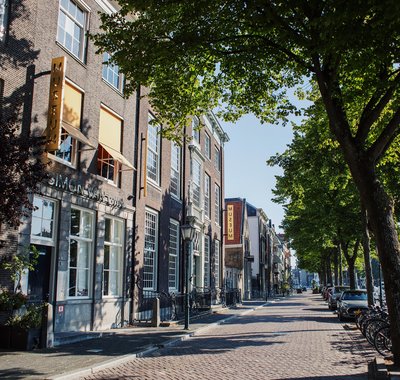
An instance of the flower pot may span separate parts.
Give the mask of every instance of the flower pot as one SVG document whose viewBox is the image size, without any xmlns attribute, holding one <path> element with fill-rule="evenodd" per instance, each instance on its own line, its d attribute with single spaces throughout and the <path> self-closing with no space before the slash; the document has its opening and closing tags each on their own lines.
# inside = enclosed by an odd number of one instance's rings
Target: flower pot
<svg viewBox="0 0 400 380">
<path fill-rule="evenodd" d="M 34 328 L 26 329 L 14 326 L 12 327 L 11 340 L 11 348 L 17 350 L 31 350 L 35 348 L 39 348 L 40 346 L 41 328 Z"/>
</svg>

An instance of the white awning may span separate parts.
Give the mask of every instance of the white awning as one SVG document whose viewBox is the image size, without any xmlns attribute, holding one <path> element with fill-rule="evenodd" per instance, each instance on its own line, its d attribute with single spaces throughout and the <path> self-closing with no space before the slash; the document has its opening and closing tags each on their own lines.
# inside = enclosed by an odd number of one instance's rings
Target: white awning
<svg viewBox="0 0 400 380">
<path fill-rule="evenodd" d="M 91 143 L 89 139 L 78 129 L 64 122 L 62 124 L 62 128 L 64 128 L 66 132 L 74 138 L 82 143 L 87 145 L 94 149 L 96 149 L 96 146 Z"/>
<path fill-rule="evenodd" d="M 118 161 L 122 164 L 128 167 L 129 169 L 134 170 L 135 170 L 134 166 L 119 152 L 112 148 L 108 146 L 103 143 L 100 143 L 103 147 L 114 159 Z"/>
</svg>

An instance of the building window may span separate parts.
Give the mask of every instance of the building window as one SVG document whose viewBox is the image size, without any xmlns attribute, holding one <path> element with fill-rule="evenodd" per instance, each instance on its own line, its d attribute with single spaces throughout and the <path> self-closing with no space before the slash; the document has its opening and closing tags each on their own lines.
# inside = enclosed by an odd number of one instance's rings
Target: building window
<svg viewBox="0 0 400 380">
<path fill-rule="evenodd" d="M 144 255 L 143 276 L 143 288 L 146 289 L 156 290 L 157 253 L 158 245 L 158 214 L 152 211 L 146 210 L 145 219 Z"/>
<path fill-rule="evenodd" d="M 209 159 L 211 159 L 211 140 L 210 136 L 206 133 L 205 134 L 205 156 Z"/>
<path fill-rule="evenodd" d="M 91 212 L 76 208 L 72 208 L 71 211 L 70 232 L 69 243 L 69 276 L 68 297 L 89 297 L 89 286 L 91 275 L 91 268 L 93 248 L 93 228 L 94 214 Z"/>
<path fill-rule="evenodd" d="M 32 213 L 31 232 L 31 236 L 33 240 L 42 241 L 46 241 L 50 242 L 54 241 L 55 237 L 55 202 L 48 200 L 48 199 L 39 197 L 35 195 L 33 202 L 34 209 Z"/>
<path fill-rule="evenodd" d="M 98 174 L 102 177 L 114 183 L 118 184 L 119 174 L 120 169 L 119 166 L 119 162 L 114 159 L 101 145 L 99 145 L 98 152 L 97 167 L 98 165 Z"/>
<path fill-rule="evenodd" d="M 214 265 L 215 275 L 215 287 L 219 287 L 220 285 L 220 242 L 217 240 L 215 240 Z"/>
<path fill-rule="evenodd" d="M 204 213 L 207 218 L 210 218 L 210 193 L 211 179 L 209 175 L 207 174 L 205 174 L 204 189 Z"/>
<path fill-rule="evenodd" d="M 210 250 L 211 244 L 210 246 L 211 239 L 209 235 L 205 235 L 204 238 L 204 287 L 209 287 L 210 285 Z"/>
<path fill-rule="evenodd" d="M 195 159 L 193 159 L 192 162 L 192 200 L 194 205 L 200 208 L 201 206 L 201 163 Z"/>
<path fill-rule="evenodd" d="M 215 148 L 215 156 L 214 165 L 216 170 L 221 171 L 221 160 L 220 151 L 216 146 Z"/>
<path fill-rule="evenodd" d="M 103 54 L 103 61 L 102 78 L 108 83 L 121 92 L 123 91 L 123 77 L 122 73 L 120 73 L 118 65 L 114 63 L 108 63 L 112 55 L 107 52 Z"/>
<path fill-rule="evenodd" d="M 126 171 L 135 169 L 128 159 L 124 157 L 121 151 L 121 143 L 123 127 L 123 123 L 122 118 L 119 117 L 107 107 L 103 106 L 100 110 L 99 141 L 97 161 L 97 173 L 102 177 L 119 186 L 120 178 L 120 173 L 123 166 L 127 167 Z"/>
<path fill-rule="evenodd" d="M 147 147 L 147 178 L 159 185 L 160 171 L 160 141 L 161 143 L 160 134 L 160 126 L 154 122 L 154 118 L 149 114 L 148 131 L 147 136 L 148 140 Z"/>
<path fill-rule="evenodd" d="M 171 177 L 170 192 L 180 200 L 181 174 L 181 147 L 175 143 L 171 143 Z"/>
<path fill-rule="evenodd" d="M 194 116 L 192 120 L 192 133 L 193 141 L 198 144 L 200 144 L 200 123 L 198 117 Z"/>
<path fill-rule="evenodd" d="M 0 42 L 4 42 L 7 34 L 8 25 L 9 11 L 9 0 L 0 0 Z"/>
<path fill-rule="evenodd" d="M 123 221 L 112 218 L 106 217 L 105 220 L 104 256 L 103 283 L 103 296 L 120 296 L 122 287 L 123 250 L 124 235 L 123 230 Z"/>
<path fill-rule="evenodd" d="M 221 206 L 220 208 L 221 202 L 220 200 L 221 196 L 221 192 L 220 188 L 216 183 L 215 185 L 215 222 L 218 224 L 220 224 Z"/>
<path fill-rule="evenodd" d="M 168 278 L 169 290 L 174 291 L 178 290 L 179 283 L 178 283 L 179 253 L 179 223 L 171 219 L 169 227 L 169 239 L 170 237 L 169 246 L 169 261 Z"/>
<path fill-rule="evenodd" d="M 65 48 L 82 61 L 84 60 L 86 27 L 87 11 L 83 10 L 74 2 L 70 0 L 60 0 L 60 5 L 58 23 L 58 28 L 57 41 L 61 43 Z"/>
</svg>

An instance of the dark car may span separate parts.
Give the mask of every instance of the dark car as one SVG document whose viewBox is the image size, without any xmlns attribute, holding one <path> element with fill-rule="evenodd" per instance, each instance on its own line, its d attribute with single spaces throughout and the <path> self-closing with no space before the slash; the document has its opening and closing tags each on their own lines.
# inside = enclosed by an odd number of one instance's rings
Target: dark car
<svg viewBox="0 0 400 380">
<path fill-rule="evenodd" d="M 344 320 L 346 318 L 351 319 L 355 319 L 356 312 L 360 310 L 368 309 L 368 299 L 366 290 L 346 290 L 342 292 L 342 293 L 337 302 L 337 311 L 338 317 L 340 321 Z"/>
<path fill-rule="evenodd" d="M 348 286 L 333 286 L 328 296 L 328 301 L 327 299 L 328 304 L 328 308 L 331 310 L 336 310 L 337 308 L 337 301 L 343 291 L 348 290 L 351 288 Z"/>
</svg>

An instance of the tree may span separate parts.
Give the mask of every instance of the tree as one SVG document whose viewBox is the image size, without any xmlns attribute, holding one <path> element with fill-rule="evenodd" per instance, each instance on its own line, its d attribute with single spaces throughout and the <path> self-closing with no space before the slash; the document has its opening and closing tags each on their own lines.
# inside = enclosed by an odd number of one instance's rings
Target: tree
<svg viewBox="0 0 400 380">
<path fill-rule="evenodd" d="M 11 117 L 9 121 L 0 125 L 0 214 L 0 225 L 5 224 L 11 227 L 18 227 L 22 222 L 22 217 L 28 215 L 30 210 L 34 209 L 30 195 L 36 190 L 38 184 L 46 178 L 45 164 L 40 158 L 44 148 L 44 141 L 42 137 L 28 136 L 20 133 L 20 129 L 15 117 Z"/>
<path fill-rule="evenodd" d="M 109 51 L 129 81 L 127 95 L 139 83 L 150 87 L 150 100 L 170 137 L 184 124 L 186 116 L 201 113 L 222 101 L 227 104 L 225 116 L 231 120 L 245 113 L 253 113 L 266 123 L 285 119 L 296 109 L 288 100 L 284 89 L 300 85 L 305 78 L 316 84 L 329 120 L 329 127 L 339 144 L 368 216 L 377 246 L 385 281 L 395 364 L 400 365 L 400 247 L 394 218 L 393 201 L 377 174 L 376 165 L 399 134 L 400 112 L 400 72 L 399 68 L 400 2 L 393 0 L 322 0 L 318 1 L 286 0 L 209 1 L 203 0 L 179 2 L 167 1 L 118 0 L 122 8 L 117 14 L 102 16 L 103 33 L 96 36 L 95 40 L 100 52 Z M 359 108 L 351 107 L 354 103 L 363 105 Z"/>
</svg>

